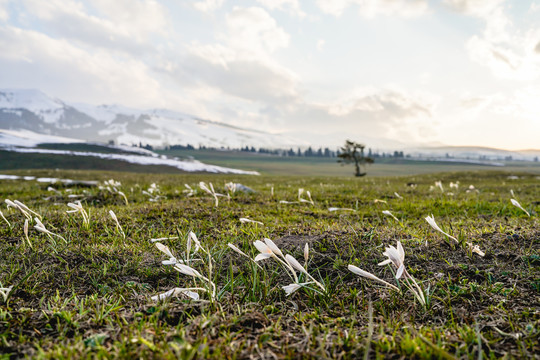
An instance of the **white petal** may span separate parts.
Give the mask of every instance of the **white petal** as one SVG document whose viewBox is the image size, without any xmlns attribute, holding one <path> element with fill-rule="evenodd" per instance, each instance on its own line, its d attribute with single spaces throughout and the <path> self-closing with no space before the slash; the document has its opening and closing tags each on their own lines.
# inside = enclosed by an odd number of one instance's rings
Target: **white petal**
<svg viewBox="0 0 540 360">
<path fill-rule="evenodd" d="M 248 255 L 243 252 L 237 247 L 231 243 L 227 243 L 228 247 L 229 247 L 236 252 L 244 256 L 249 257 Z"/>
<path fill-rule="evenodd" d="M 283 290 L 286 292 L 286 296 L 288 296 L 295 292 L 296 291 L 301 288 L 301 285 L 300 285 L 296 283 L 293 283 L 286 286 L 282 286 Z"/>
<path fill-rule="evenodd" d="M 264 238 L 264 240 L 265 244 L 269 247 L 274 254 L 281 256 L 283 256 L 282 252 L 272 240 L 267 238 Z"/>
<path fill-rule="evenodd" d="M 373 280 L 377 280 L 378 282 L 379 278 L 378 277 L 353 265 L 348 265 L 348 269 L 352 272 L 356 274 Z"/>
<path fill-rule="evenodd" d="M 457 242 L 459 242 L 458 239 L 445 232 L 437 225 L 433 216 L 432 214 L 431 217 L 429 216 L 425 218 L 425 219 L 432 228 L 442 233 Z"/>
<path fill-rule="evenodd" d="M 157 248 L 159 250 L 164 253 L 171 258 L 175 258 L 175 257 L 167 246 L 162 244 L 163 243 L 156 242 L 155 245 Z"/>
<path fill-rule="evenodd" d="M 303 273 L 307 274 L 307 272 L 303 266 L 292 256 L 288 254 L 285 257 L 288 263 L 293 267 Z"/>
<path fill-rule="evenodd" d="M 200 273 L 196 270 L 192 268 L 189 266 L 182 264 L 176 264 L 175 267 L 175 269 L 184 274 L 195 277 L 202 277 Z"/>
<path fill-rule="evenodd" d="M 397 271 L 395 276 L 396 278 L 397 279 L 401 278 L 402 275 L 404 271 L 404 264 L 401 264 Z"/>
<path fill-rule="evenodd" d="M 400 242 L 401 241 L 397 241 L 397 249 L 400 257 L 401 263 L 403 263 L 405 258 L 404 248 Z"/>
<path fill-rule="evenodd" d="M 260 252 L 264 254 L 269 254 L 269 255 L 273 253 L 271 249 L 263 242 L 259 240 L 257 240 L 253 243 L 259 252 Z"/>
<path fill-rule="evenodd" d="M 265 253 L 261 253 L 257 255 L 254 260 L 256 262 L 269 258 L 271 255 L 272 254 Z"/>
</svg>

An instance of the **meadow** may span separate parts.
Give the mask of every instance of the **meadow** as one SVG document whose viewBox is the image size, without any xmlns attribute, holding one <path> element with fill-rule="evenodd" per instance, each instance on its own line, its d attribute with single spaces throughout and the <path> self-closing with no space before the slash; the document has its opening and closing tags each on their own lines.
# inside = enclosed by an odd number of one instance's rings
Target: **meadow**
<svg viewBox="0 0 540 360">
<path fill-rule="evenodd" d="M 0 179 L 1 220 L 0 226 L 0 358 L 210 358 L 223 359 L 248 358 L 459 359 L 538 358 L 540 353 L 540 223 L 540 179 L 537 174 L 521 171 L 467 171 L 390 177 L 252 176 L 189 174 L 154 174 L 93 171 L 45 170 L 16 170 L 12 174 L 99 181 L 99 186 Z"/>
</svg>

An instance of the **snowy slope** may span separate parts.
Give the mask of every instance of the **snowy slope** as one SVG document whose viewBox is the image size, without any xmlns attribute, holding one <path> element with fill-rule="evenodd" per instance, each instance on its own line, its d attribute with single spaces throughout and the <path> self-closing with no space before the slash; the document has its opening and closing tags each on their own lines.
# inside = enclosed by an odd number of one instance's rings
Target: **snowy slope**
<svg viewBox="0 0 540 360">
<path fill-rule="evenodd" d="M 37 144 L 52 143 L 80 143 L 85 141 L 48 135 L 39 134 L 26 130 L 15 131 L 15 130 L 0 130 L 0 150 L 21 153 L 32 153 L 99 158 L 105 160 L 117 160 L 140 165 L 159 165 L 172 167 L 189 172 L 202 172 L 256 175 L 260 174 L 255 171 L 247 171 L 205 164 L 196 160 L 180 160 L 175 158 L 171 159 L 148 150 L 133 147 L 123 146 L 110 146 L 111 148 L 123 150 L 132 154 L 101 153 L 86 151 L 70 151 L 36 148 Z"/>
<path fill-rule="evenodd" d="M 46 143 L 79 143 L 84 142 L 83 140 L 67 138 L 58 136 L 39 134 L 31 131 L 25 130 L 4 130 L 0 129 L 0 148 L 11 147 L 34 147 L 39 144 Z"/>
<path fill-rule="evenodd" d="M 184 113 L 161 109 L 142 110 L 129 108 L 119 105 L 102 105 L 98 106 L 76 103 L 67 103 L 51 98 L 37 90 L 0 90 L 0 129 L 15 130 L 29 130 L 43 134 L 82 139 L 89 141 L 108 142 L 113 139 L 117 144 L 137 145 L 141 143 L 154 146 L 185 145 L 216 147 L 230 147 L 237 148 L 246 146 L 269 147 L 279 147 L 306 146 L 310 144 L 291 137 L 235 127 L 220 123 L 202 119 Z"/>
</svg>

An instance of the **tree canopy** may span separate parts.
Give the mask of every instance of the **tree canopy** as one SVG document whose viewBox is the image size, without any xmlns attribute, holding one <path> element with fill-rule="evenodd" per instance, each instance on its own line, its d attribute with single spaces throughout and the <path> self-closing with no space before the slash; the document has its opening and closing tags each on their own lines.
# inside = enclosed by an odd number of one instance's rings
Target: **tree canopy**
<svg viewBox="0 0 540 360">
<path fill-rule="evenodd" d="M 364 155 L 365 145 L 348 140 L 346 140 L 345 145 L 340 148 L 340 153 L 337 161 L 343 165 L 353 163 L 355 164 L 355 176 L 364 176 L 367 174 L 365 170 L 366 164 L 370 164 L 374 162 L 372 158 Z M 363 166 L 364 168 L 364 172 L 360 171 Z"/>
</svg>

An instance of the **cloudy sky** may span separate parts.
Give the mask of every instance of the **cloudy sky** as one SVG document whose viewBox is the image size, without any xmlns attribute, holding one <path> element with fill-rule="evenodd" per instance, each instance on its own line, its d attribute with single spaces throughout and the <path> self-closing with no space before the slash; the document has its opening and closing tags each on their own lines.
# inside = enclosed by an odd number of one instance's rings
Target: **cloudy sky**
<svg viewBox="0 0 540 360">
<path fill-rule="evenodd" d="M 253 0 L 249 1 L 217 0 L 0 0 L 0 88 L 36 88 L 66 101 L 100 104 L 116 103 L 139 108 L 163 107 L 231 124 L 275 132 L 304 134 L 315 142 L 326 145 L 342 142 L 344 134 L 351 138 L 380 137 L 410 143 L 414 142 L 488 146 L 512 149 L 540 148 L 540 0 Z"/>
</svg>

